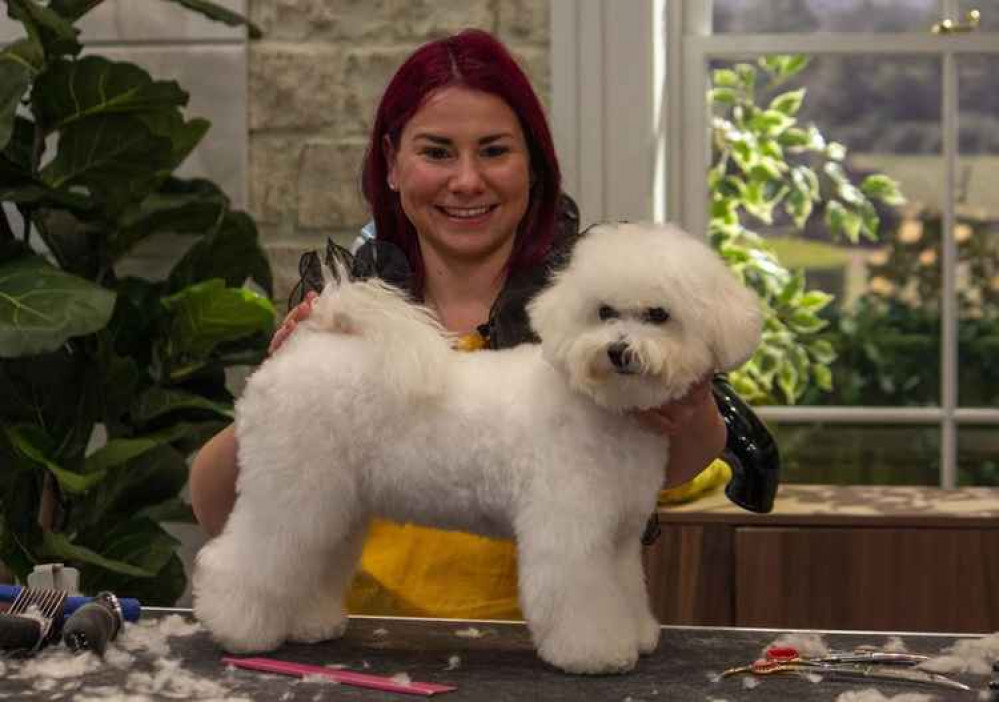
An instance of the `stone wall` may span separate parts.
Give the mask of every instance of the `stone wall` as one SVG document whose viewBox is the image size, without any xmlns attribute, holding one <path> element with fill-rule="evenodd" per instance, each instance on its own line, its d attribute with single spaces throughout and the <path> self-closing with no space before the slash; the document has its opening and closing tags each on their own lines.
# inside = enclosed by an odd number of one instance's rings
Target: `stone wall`
<svg viewBox="0 0 999 702">
<path fill-rule="evenodd" d="M 522 63 L 544 102 L 549 99 L 549 16 L 547 0 L 249 0 L 249 16 L 263 30 L 264 38 L 249 44 L 249 208 L 256 219 L 275 272 L 277 301 L 283 301 L 297 277 L 297 262 L 302 251 L 321 246 L 328 235 L 347 245 L 369 218 L 360 192 L 359 174 L 369 128 L 377 102 L 389 78 L 405 58 L 422 43 L 472 26 L 492 32 L 507 44 Z"/>
</svg>

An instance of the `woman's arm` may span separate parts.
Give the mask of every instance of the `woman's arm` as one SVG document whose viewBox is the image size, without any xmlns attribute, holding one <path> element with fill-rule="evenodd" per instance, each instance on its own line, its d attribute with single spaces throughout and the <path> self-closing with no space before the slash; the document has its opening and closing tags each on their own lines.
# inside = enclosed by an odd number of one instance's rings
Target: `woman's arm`
<svg viewBox="0 0 999 702">
<path fill-rule="evenodd" d="M 217 536 L 222 530 L 235 503 L 236 495 L 235 485 L 238 473 L 236 436 L 234 425 L 231 424 L 213 437 L 200 449 L 191 466 L 189 478 L 189 489 L 192 507 L 198 522 L 206 534 L 211 537 Z"/>
<path fill-rule="evenodd" d="M 667 434 L 671 437 L 666 480 L 662 487 L 666 489 L 681 485 L 693 479 L 721 454 L 726 445 L 727 431 L 711 392 L 711 381 L 709 377 L 694 385 L 684 397 L 661 407 L 637 413 L 639 418 L 652 430 Z"/>
</svg>

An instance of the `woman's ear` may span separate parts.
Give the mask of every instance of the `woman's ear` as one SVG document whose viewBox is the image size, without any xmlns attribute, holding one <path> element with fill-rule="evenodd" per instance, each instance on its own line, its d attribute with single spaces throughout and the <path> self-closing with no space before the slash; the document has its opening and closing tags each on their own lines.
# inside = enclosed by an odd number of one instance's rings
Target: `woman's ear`
<svg viewBox="0 0 999 702">
<path fill-rule="evenodd" d="M 398 189 L 397 181 L 395 177 L 397 153 L 396 149 L 388 135 L 383 135 L 383 150 L 386 162 L 387 176 L 387 183 L 390 190 L 395 191 Z"/>
</svg>

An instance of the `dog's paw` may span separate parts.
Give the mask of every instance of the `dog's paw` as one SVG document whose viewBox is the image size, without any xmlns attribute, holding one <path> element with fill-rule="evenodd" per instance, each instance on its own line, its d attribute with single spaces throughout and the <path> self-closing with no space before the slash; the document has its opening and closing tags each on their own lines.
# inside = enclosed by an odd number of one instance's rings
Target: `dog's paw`
<svg viewBox="0 0 999 702">
<path fill-rule="evenodd" d="M 346 631 L 348 624 L 348 618 L 340 612 L 338 616 L 329 615 L 323 616 L 313 613 L 312 617 L 303 617 L 292 629 L 287 640 L 297 643 L 315 643 L 340 638 Z"/>
<path fill-rule="evenodd" d="M 647 655 L 652 653 L 657 649 L 661 633 L 661 625 L 655 618 L 646 618 L 639 621 L 638 626 L 638 650 L 641 655 Z"/>
<path fill-rule="evenodd" d="M 192 582 L 195 617 L 206 627 L 214 640 L 225 650 L 232 653 L 247 653 L 273 650 L 282 644 L 286 635 L 286 614 L 282 607 L 282 603 L 273 596 L 247 587 L 244 579 L 231 576 L 218 569 L 210 552 L 200 558 Z"/>
<path fill-rule="evenodd" d="M 600 638 L 561 636 L 552 636 L 542 642 L 538 649 L 539 656 L 548 663 L 566 672 L 578 674 L 603 674 L 624 673 L 633 669 L 638 660 L 638 651 L 632 637 L 606 637 Z"/>
</svg>

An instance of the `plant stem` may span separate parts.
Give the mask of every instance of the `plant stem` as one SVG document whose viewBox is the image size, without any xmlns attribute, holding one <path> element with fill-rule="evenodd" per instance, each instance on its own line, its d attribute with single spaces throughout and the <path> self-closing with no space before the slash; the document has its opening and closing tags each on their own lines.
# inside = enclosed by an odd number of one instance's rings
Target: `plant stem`
<svg viewBox="0 0 999 702">
<path fill-rule="evenodd" d="M 39 502 L 38 525 L 45 531 L 52 531 L 55 525 L 58 505 L 58 501 L 57 492 L 58 488 L 51 473 L 46 472 Z"/>
</svg>

